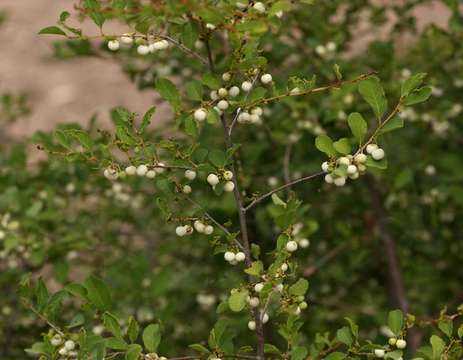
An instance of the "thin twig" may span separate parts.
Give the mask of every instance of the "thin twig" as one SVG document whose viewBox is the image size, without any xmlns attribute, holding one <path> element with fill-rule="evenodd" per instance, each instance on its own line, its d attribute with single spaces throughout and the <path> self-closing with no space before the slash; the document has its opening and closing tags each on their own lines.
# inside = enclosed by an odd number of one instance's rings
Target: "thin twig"
<svg viewBox="0 0 463 360">
<path fill-rule="evenodd" d="M 254 199 L 251 203 L 244 208 L 245 213 L 246 212 L 262 201 L 276 193 L 299 183 L 307 181 L 322 175 L 325 173 L 323 172 L 317 172 L 319 173 L 312 174 L 295 180 L 281 186 L 259 197 Z"/>
</svg>

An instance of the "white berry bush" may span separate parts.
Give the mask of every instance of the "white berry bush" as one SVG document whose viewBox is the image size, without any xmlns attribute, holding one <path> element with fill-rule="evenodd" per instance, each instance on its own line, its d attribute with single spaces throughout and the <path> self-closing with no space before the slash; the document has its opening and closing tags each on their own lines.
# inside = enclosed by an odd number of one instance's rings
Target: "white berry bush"
<svg viewBox="0 0 463 360">
<path fill-rule="evenodd" d="M 51 133 L 39 132 L 27 143 L 1 145 L 0 282 L 2 290 L 0 324 L 2 359 L 78 359 L 294 359 L 459 359 L 463 358 L 461 287 L 463 192 L 461 186 L 461 99 L 463 84 L 462 18 L 457 1 L 442 1 L 452 14 L 445 30 L 431 25 L 421 31 L 415 24 L 413 10 L 429 1 L 406 1 L 401 6 L 375 5 L 365 1 L 294 1 L 200 0 L 196 1 L 82 0 L 69 12 L 63 12 L 55 25 L 42 29 L 39 33 L 56 37 L 55 58 L 62 60 L 92 56 L 118 63 L 140 90 L 156 93 L 154 106 L 141 115 L 121 107 L 109 110 L 111 123 L 101 122 L 96 114 L 86 125 L 64 124 Z M 374 41 L 366 52 L 348 53 L 362 25 L 373 29 L 385 23 L 391 11 L 397 20 L 386 39 Z M 394 45 L 402 34 L 411 34 L 413 40 L 408 48 L 396 50 Z M 95 29 L 83 31 L 78 23 L 90 19 Z M 109 23 L 119 23 L 120 32 L 106 32 Z"/>
</svg>

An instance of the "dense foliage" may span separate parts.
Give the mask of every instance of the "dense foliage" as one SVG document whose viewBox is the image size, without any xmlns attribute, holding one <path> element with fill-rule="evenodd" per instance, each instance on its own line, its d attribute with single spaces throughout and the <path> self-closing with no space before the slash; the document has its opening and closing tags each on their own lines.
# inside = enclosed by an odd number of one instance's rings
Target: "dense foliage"
<svg viewBox="0 0 463 360">
<path fill-rule="evenodd" d="M 71 13 L 63 11 L 56 24 L 41 30 L 40 34 L 64 38 L 54 45 L 55 56 L 61 60 L 97 56 L 116 61 L 141 91 L 155 91 L 161 100 L 141 115 L 124 108 L 109 109 L 113 123 L 105 125 L 95 115 L 86 125 L 62 124 L 52 133 L 38 132 L 29 143 L 37 145 L 32 154 L 27 144 L 2 144 L 0 179 L 0 284 L 2 291 L 0 322 L 0 353 L 4 359 L 24 359 L 24 353 L 43 359 L 294 359 L 355 359 L 368 358 L 461 359 L 463 355 L 461 242 L 463 207 L 461 129 L 463 82 L 463 20 L 457 1 L 442 1 L 452 14 L 445 30 L 431 25 L 419 31 L 413 11 L 429 1 L 409 0 L 400 5 L 375 5 L 366 0 L 294 1 L 200 0 L 196 1 L 80 0 Z M 396 20 L 384 40 L 374 40 L 365 51 L 356 51 L 354 44 L 364 33 L 371 33 L 391 22 L 391 15 Z M 77 20 L 93 20 L 94 33 L 83 33 Z M 104 24 L 118 21 L 124 30 L 107 35 Z M 2 127 L 24 114 L 16 111 L 13 116 L 1 116 Z M 407 35 L 410 39 L 405 48 L 397 47 Z"/>
</svg>

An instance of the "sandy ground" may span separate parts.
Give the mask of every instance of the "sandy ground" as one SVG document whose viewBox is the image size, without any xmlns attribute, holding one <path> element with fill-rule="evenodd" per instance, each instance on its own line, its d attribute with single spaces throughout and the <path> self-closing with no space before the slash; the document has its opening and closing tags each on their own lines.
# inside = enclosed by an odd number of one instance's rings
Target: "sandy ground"
<svg viewBox="0 0 463 360">
<path fill-rule="evenodd" d="M 26 92 L 30 97 L 32 112 L 31 116 L 12 127 L 12 134 L 16 136 L 30 135 L 37 129 L 51 130 L 58 122 L 84 122 L 97 111 L 104 118 L 110 108 L 120 105 L 129 107 L 133 111 L 142 112 L 148 108 L 153 101 L 153 92 L 138 92 L 121 71 L 118 64 L 96 59 L 86 58 L 60 62 L 51 59 L 51 47 L 53 37 L 37 35 L 38 30 L 46 26 L 53 25 L 63 9 L 71 11 L 75 0 L 0 0 L 0 10 L 6 10 L 8 14 L 8 21 L 0 27 L 0 71 L 0 94 L 5 91 Z M 449 14 L 442 6 L 432 5 L 423 7 L 417 14 L 419 23 L 423 25 L 431 21 L 442 25 L 446 23 Z M 360 50 L 377 34 L 358 39 L 355 46 Z M 93 34 L 97 32 L 93 25 L 88 24 L 86 33 Z"/>
<path fill-rule="evenodd" d="M 118 64 L 91 58 L 85 58 L 68 61 L 55 61 L 51 59 L 53 39 L 49 36 L 38 36 L 37 32 L 42 28 L 54 24 L 62 10 L 71 10 L 75 0 L 0 0 L 0 10 L 7 10 L 7 21 L 0 28 L 0 63 L 0 94 L 6 91 L 18 93 L 25 92 L 29 95 L 32 112 L 31 116 L 14 126 L 12 130 L 14 135 L 29 135 L 38 129 L 51 130 L 57 122 L 87 121 L 96 111 L 104 117 L 110 108 L 121 105 L 129 107 L 133 111 L 142 112 L 150 107 L 153 100 L 153 92 L 138 92 L 135 87 L 121 71 Z M 97 29 L 90 25 L 87 33 L 97 33 Z"/>
</svg>

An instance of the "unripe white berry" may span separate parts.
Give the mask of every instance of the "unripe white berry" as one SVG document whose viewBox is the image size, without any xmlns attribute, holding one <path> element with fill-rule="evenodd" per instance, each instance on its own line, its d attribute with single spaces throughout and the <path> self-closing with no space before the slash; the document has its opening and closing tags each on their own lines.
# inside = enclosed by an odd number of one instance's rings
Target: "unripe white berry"
<svg viewBox="0 0 463 360">
<path fill-rule="evenodd" d="M 132 165 L 125 168 L 125 173 L 130 176 L 131 176 L 136 174 L 137 168 L 134 166 Z"/>
<path fill-rule="evenodd" d="M 252 331 L 254 331 L 256 329 L 256 325 L 255 321 L 249 321 L 248 324 L 248 328 Z"/>
<path fill-rule="evenodd" d="M 381 349 L 375 349 L 374 352 L 375 356 L 379 358 L 383 358 L 385 355 L 385 350 Z"/>
<path fill-rule="evenodd" d="M 249 305 L 254 308 L 259 306 L 260 302 L 259 298 L 257 297 L 251 297 L 249 300 Z"/>
<path fill-rule="evenodd" d="M 256 107 L 251 110 L 251 114 L 259 116 L 262 116 L 263 114 L 263 109 L 260 107 Z"/>
<path fill-rule="evenodd" d="M 228 251 L 224 253 L 224 259 L 228 262 L 234 261 L 236 256 L 235 257 L 235 253 Z"/>
<path fill-rule="evenodd" d="M 228 72 L 224 73 L 223 72 L 222 77 L 223 81 L 227 82 L 231 80 L 232 75 Z"/>
<path fill-rule="evenodd" d="M 122 36 L 121 37 L 120 39 L 123 44 L 130 45 L 132 44 L 134 40 L 131 34 L 130 34 L 127 33 Z"/>
<path fill-rule="evenodd" d="M 241 112 L 238 118 L 238 122 L 241 123 L 245 123 L 250 121 L 251 119 L 251 115 L 247 112 Z"/>
<path fill-rule="evenodd" d="M 362 164 L 366 162 L 367 158 L 366 154 L 360 153 L 358 154 L 354 157 L 354 162 L 358 164 Z"/>
<path fill-rule="evenodd" d="M 257 12 L 261 13 L 265 13 L 266 9 L 264 4 L 261 2 L 256 2 L 253 7 Z"/>
<path fill-rule="evenodd" d="M 248 81 L 246 81 L 242 83 L 241 87 L 243 91 L 248 92 L 252 89 L 252 83 Z"/>
<path fill-rule="evenodd" d="M 207 182 L 212 186 L 216 186 L 219 182 L 220 181 L 217 175 L 213 174 L 209 174 L 207 178 Z"/>
<path fill-rule="evenodd" d="M 60 355 L 65 356 L 67 353 L 67 351 L 65 347 L 62 347 L 58 352 Z"/>
<path fill-rule="evenodd" d="M 323 162 L 321 166 L 322 170 L 322 171 L 327 172 L 329 171 L 329 164 L 326 160 L 325 162 Z"/>
<path fill-rule="evenodd" d="M 358 164 L 357 167 L 359 172 L 363 172 L 362 173 L 366 171 L 366 169 L 367 169 L 365 165 L 361 164 Z"/>
<path fill-rule="evenodd" d="M 406 348 L 407 344 L 405 340 L 403 339 L 398 339 L 395 344 L 398 349 L 402 349 Z"/>
<path fill-rule="evenodd" d="M 67 351 L 71 351 L 72 350 L 75 348 L 75 342 L 72 340 L 67 340 L 64 344 L 64 346 Z"/>
<path fill-rule="evenodd" d="M 353 174 L 349 174 L 348 177 L 353 180 L 358 179 L 359 177 L 359 172 L 357 172 Z"/>
<path fill-rule="evenodd" d="M 220 88 L 218 91 L 219 98 L 220 97 L 222 97 L 223 98 L 227 96 L 228 94 L 228 90 L 224 88 Z"/>
<path fill-rule="evenodd" d="M 331 184 L 334 182 L 333 176 L 330 174 L 325 175 L 325 179 L 324 177 L 326 183 Z"/>
<path fill-rule="evenodd" d="M 217 107 L 221 110 L 225 110 L 228 109 L 229 105 L 229 104 L 226 100 L 222 100 L 217 103 Z"/>
<path fill-rule="evenodd" d="M 182 192 L 186 194 L 190 194 L 192 191 L 192 189 L 190 185 L 185 185 L 182 190 Z"/>
<path fill-rule="evenodd" d="M 286 247 L 287 251 L 292 252 L 296 251 L 298 249 L 298 245 L 296 241 L 289 241 L 286 245 Z"/>
<path fill-rule="evenodd" d="M 326 44 L 326 49 L 331 52 L 334 52 L 337 48 L 337 47 L 336 43 L 332 42 L 330 42 Z"/>
<path fill-rule="evenodd" d="M 197 232 L 200 233 L 204 233 L 205 231 L 206 226 L 200 221 L 198 220 L 197 219 L 194 223 L 194 227 Z"/>
<path fill-rule="evenodd" d="M 371 154 L 371 155 L 373 159 L 378 161 L 383 159 L 385 157 L 385 153 L 383 149 L 379 148 L 377 149 L 375 149 Z"/>
<path fill-rule="evenodd" d="M 358 172 L 357 167 L 354 165 L 349 165 L 347 168 L 347 173 L 348 175 L 352 175 Z"/>
<path fill-rule="evenodd" d="M 281 271 L 286 272 L 288 269 L 288 265 L 287 263 L 283 263 L 280 267 Z"/>
<path fill-rule="evenodd" d="M 176 227 L 176 232 L 177 236 L 182 237 L 186 235 L 187 231 L 188 230 L 184 227 L 186 226 L 180 226 Z"/>
<path fill-rule="evenodd" d="M 196 174 L 197 175 L 195 171 L 191 170 L 186 170 L 184 174 L 184 175 L 188 180 L 192 181 L 196 178 Z"/>
<path fill-rule="evenodd" d="M 253 123 L 259 123 L 260 121 L 260 116 L 256 114 L 251 114 L 250 117 L 250 122 Z"/>
<path fill-rule="evenodd" d="M 206 110 L 201 108 L 202 109 L 198 109 L 194 112 L 194 116 L 195 120 L 200 121 L 204 121 L 207 117 L 207 112 Z"/>
<path fill-rule="evenodd" d="M 234 185 L 233 181 L 227 181 L 224 186 L 224 191 L 227 192 L 233 192 L 235 188 L 235 183 Z"/>
<path fill-rule="evenodd" d="M 262 317 L 262 323 L 264 324 L 268 322 L 269 320 L 269 315 L 266 313 L 264 313 Z"/>
<path fill-rule="evenodd" d="M 303 310 L 307 308 L 308 306 L 307 302 L 304 301 L 300 303 L 299 306 L 301 310 Z"/>
<path fill-rule="evenodd" d="M 301 308 L 298 306 L 294 312 L 295 315 L 300 315 L 301 311 Z"/>
<path fill-rule="evenodd" d="M 346 178 L 344 177 L 339 177 L 335 179 L 334 180 L 334 184 L 339 187 L 340 187 L 344 186 L 346 182 Z"/>
<path fill-rule="evenodd" d="M 310 245 L 310 241 L 308 240 L 310 239 L 304 238 L 300 240 L 299 241 L 299 246 L 302 248 L 308 248 Z"/>
<path fill-rule="evenodd" d="M 224 179 L 228 181 L 233 179 L 233 175 L 232 171 L 227 170 L 227 172 L 226 170 L 223 174 Z"/>
<path fill-rule="evenodd" d="M 144 56 L 142 55 L 147 55 L 150 51 L 150 50 L 149 46 L 143 45 L 139 45 L 137 48 L 137 52 L 138 54 Z"/>
<path fill-rule="evenodd" d="M 369 154 L 371 154 L 374 150 L 378 149 L 378 145 L 376 144 L 368 144 L 366 148 L 366 152 Z"/>
<path fill-rule="evenodd" d="M 214 230 L 213 226 L 209 225 L 207 225 L 204 230 L 204 232 L 206 235 L 210 235 L 212 234 Z"/>
<path fill-rule="evenodd" d="M 240 252 L 236 253 L 235 257 L 236 261 L 241 262 L 245 260 L 246 256 L 244 252 Z"/>
<path fill-rule="evenodd" d="M 263 84 L 267 84 L 271 83 L 273 79 L 271 74 L 267 74 L 269 73 L 262 75 L 261 77 L 261 81 Z"/>
<path fill-rule="evenodd" d="M 148 171 L 148 167 L 146 165 L 142 164 L 143 165 L 139 165 L 136 170 L 136 174 L 139 176 L 144 176 L 146 175 Z"/>
<path fill-rule="evenodd" d="M 52 346 L 56 347 L 60 345 L 62 343 L 62 339 L 60 335 L 54 335 L 51 340 L 50 343 L 51 341 Z"/>
<path fill-rule="evenodd" d="M 321 45 L 318 45 L 315 49 L 316 53 L 321 56 L 325 55 L 326 54 L 326 50 L 325 46 Z"/>
<path fill-rule="evenodd" d="M 109 180 L 117 180 L 118 176 L 118 173 L 116 169 L 110 168 L 106 168 L 104 171 L 104 176 Z"/>
<path fill-rule="evenodd" d="M 114 51 L 115 51 L 119 50 L 120 46 L 120 44 L 118 40 L 111 40 L 108 42 L 108 46 L 109 50 Z"/>
<path fill-rule="evenodd" d="M 392 337 L 391 339 L 390 337 L 388 341 L 389 345 L 394 346 L 396 344 L 397 340 L 395 337 Z"/>
<path fill-rule="evenodd" d="M 254 290 L 255 292 L 260 293 L 262 290 L 264 286 L 264 283 L 257 283 L 256 285 L 255 283 Z"/>
<path fill-rule="evenodd" d="M 154 169 L 156 172 L 156 173 L 160 174 L 164 172 L 165 170 L 165 165 L 166 167 L 165 163 L 161 162 L 158 162 L 154 168 Z"/>
<path fill-rule="evenodd" d="M 347 157 L 340 157 L 337 161 L 339 165 L 344 165 L 348 166 L 351 162 L 349 158 Z"/>
<path fill-rule="evenodd" d="M 240 91 L 240 89 L 236 86 L 234 86 L 230 88 L 228 92 L 231 97 L 235 97 L 239 95 Z"/>
</svg>

